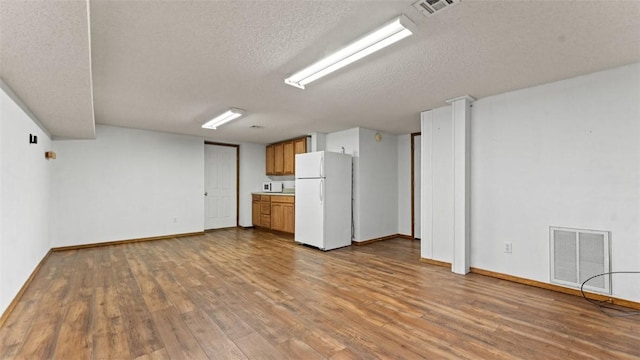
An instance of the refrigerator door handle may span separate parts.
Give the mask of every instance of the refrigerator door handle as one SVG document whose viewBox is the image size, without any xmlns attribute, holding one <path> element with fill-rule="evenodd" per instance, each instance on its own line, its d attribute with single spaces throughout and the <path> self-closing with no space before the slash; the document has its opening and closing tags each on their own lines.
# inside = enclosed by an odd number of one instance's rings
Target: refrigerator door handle
<svg viewBox="0 0 640 360">
<path fill-rule="evenodd" d="M 319 173 L 320 177 L 324 177 L 324 154 L 321 154 L 320 165 Z"/>
<path fill-rule="evenodd" d="M 323 202 L 324 194 L 323 195 L 324 180 L 322 179 L 321 178 L 319 192 L 320 202 Z"/>
</svg>

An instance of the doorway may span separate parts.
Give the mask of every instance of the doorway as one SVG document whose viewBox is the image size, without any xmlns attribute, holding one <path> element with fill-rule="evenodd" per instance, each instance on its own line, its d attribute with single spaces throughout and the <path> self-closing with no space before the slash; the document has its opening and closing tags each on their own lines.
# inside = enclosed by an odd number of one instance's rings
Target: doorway
<svg viewBox="0 0 640 360">
<path fill-rule="evenodd" d="M 207 230 L 232 227 L 238 226 L 238 190 L 239 168 L 238 164 L 239 156 L 239 145 L 205 142 L 205 191 L 204 195 L 205 199 L 205 210 L 204 229 Z"/>
</svg>

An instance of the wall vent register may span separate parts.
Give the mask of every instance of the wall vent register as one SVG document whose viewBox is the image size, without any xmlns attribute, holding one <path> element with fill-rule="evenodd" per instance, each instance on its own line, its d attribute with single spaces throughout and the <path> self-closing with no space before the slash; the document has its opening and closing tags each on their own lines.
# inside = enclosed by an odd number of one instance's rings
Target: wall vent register
<svg viewBox="0 0 640 360">
<path fill-rule="evenodd" d="M 610 272 L 610 233 L 606 231 L 600 231 L 554 227 L 550 227 L 550 275 L 552 283 L 576 288 L 580 288 L 581 284 L 593 276 Z M 611 280 L 610 275 L 595 277 L 584 285 L 584 289 L 589 291 L 607 294 L 611 294 Z"/>
</svg>

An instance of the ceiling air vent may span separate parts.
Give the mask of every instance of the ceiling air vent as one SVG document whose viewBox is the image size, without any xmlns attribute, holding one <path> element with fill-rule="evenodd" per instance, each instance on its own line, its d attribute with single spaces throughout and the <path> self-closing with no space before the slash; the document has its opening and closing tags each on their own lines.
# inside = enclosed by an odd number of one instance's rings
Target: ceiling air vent
<svg viewBox="0 0 640 360">
<path fill-rule="evenodd" d="M 424 15 L 428 17 L 433 15 L 437 12 L 441 11 L 450 7 L 460 2 L 462 0 L 420 0 L 412 5 L 417 9 Z"/>
</svg>

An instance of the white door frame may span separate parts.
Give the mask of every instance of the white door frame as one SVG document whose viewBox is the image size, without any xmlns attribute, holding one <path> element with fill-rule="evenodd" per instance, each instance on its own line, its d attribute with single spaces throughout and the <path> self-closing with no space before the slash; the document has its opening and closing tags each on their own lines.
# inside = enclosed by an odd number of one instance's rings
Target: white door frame
<svg viewBox="0 0 640 360">
<path fill-rule="evenodd" d="M 236 147 L 236 228 L 239 223 L 239 210 L 240 206 L 239 201 L 240 196 L 239 195 L 240 190 L 239 186 L 240 178 L 240 158 L 239 149 L 240 145 L 234 144 L 223 143 L 217 142 L 205 141 L 205 146 L 210 145 L 221 146 L 232 147 Z M 206 157 L 205 160 L 206 162 Z"/>
</svg>

